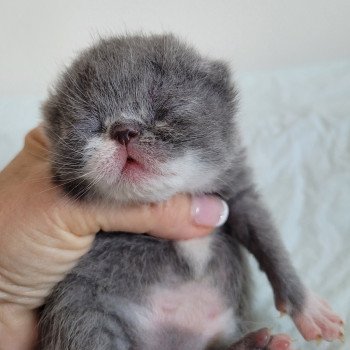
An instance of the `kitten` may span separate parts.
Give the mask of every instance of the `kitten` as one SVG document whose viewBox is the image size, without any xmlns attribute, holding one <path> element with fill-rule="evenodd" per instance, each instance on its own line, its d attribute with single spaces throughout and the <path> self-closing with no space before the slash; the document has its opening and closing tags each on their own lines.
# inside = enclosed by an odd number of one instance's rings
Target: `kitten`
<svg viewBox="0 0 350 350">
<path fill-rule="evenodd" d="M 306 340 L 322 338 L 332 340 L 341 338 L 341 320 L 317 297 L 306 290 L 294 270 L 268 213 L 255 189 L 235 120 L 237 104 L 236 93 L 226 64 L 200 56 L 196 51 L 171 35 L 119 37 L 101 41 L 81 54 L 61 77 L 43 108 L 47 132 L 53 147 L 52 167 L 55 181 L 61 184 L 72 197 L 86 200 L 125 203 L 155 202 L 164 200 L 177 193 L 217 194 L 227 201 L 230 213 L 228 222 L 208 237 L 178 242 L 173 242 L 144 235 L 99 233 L 91 250 L 53 291 L 42 311 L 40 323 L 40 348 L 47 350 L 122 350 L 126 349 L 159 350 L 187 350 L 222 349 L 241 350 L 290 348 L 290 339 L 285 335 L 270 336 L 264 328 L 239 339 L 245 331 L 244 323 L 249 317 L 249 275 L 246 264 L 246 249 L 253 254 L 272 285 L 277 309 L 290 315 Z"/>
</svg>

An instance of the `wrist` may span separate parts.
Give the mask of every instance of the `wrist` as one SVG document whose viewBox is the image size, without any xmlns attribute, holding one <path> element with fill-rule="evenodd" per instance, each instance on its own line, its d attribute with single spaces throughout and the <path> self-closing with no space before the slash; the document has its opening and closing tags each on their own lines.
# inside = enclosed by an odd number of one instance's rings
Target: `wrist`
<svg viewBox="0 0 350 350">
<path fill-rule="evenodd" d="M 36 314 L 34 310 L 30 310 L 20 305 L 9 303 L 0 303 L 0 350 L 30 350 L 34 349 L 36 338 Z"/>
</svg>

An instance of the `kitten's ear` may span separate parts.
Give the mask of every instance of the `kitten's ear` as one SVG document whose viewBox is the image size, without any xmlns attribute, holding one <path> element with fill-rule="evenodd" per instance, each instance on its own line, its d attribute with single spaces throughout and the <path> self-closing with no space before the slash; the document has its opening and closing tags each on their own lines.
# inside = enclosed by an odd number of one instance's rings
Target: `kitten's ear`
<svg viewBox="0 0 350 350">
<path fill-rule="evenodd" d="M 211 84 L 223 88 L 229 88 L 231 83 L 231 73 L 228 65 L 226 62 L 217 60 L 204 60 L 200 67 L 200 71 Z"/>
<path fill-rule="evenodd" d="M 217 60 L 204 60 L 201 65 L 201 75 L 209 88 L 219 96 L 225 103 L 229 103 L 232 108 L 232 112 L 236 112 L 238 94 L 235 86 L 231 78 L 231 72 L 229 66 L 226 62 Z"/>
</svg>

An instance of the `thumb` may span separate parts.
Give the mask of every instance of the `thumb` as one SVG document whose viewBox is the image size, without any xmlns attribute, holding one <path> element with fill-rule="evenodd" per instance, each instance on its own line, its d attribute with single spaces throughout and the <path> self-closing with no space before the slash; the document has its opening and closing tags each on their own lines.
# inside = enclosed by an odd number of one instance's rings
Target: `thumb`
<svg viewBox="0 0 350 350">
<path fill-rule="evenodd" d="M 111 207 L 85 207 L 85 217 L 89 218 L 89 228 L 91 232 L 86 233 L 94 233 L 100 230 L 107 231 L 123 231 L 137 233 L 147 233 L 160 238 L 173 239 L 180 240 L 204 236 L 210 233 L 214 228 L 221 225 L 226 221 L 228 214 L 228 207 L 226 203 L 219 198 L 214 196 L 198 196 L 194 197 L 187 195 L 177 195 L 164 202 L 131 206 Z"/>
</svg>

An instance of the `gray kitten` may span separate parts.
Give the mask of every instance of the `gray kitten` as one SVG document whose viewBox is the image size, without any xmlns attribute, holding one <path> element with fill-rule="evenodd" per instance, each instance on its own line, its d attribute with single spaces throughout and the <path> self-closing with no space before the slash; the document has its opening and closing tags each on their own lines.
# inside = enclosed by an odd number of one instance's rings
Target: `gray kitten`
<svg viewBox="0 0 350 350">
<path fill-rule="evenodd" d="M 249 276 L 243 247 L 253 254 L 272 285 L 276 307 L 290 315 L 305 338 L 309 340 L 320 338 L 331 340 L 341 337 L 341 321 L 323 301 L 305 289 L 295 272 L 268 213 L 255 189 L 235 120 L 236 94 L 227 66 L 223 62 L 207 59 L 171 35 L 119 37 L 101 41 L 81 54 L 61 77 L 43 108 L 47 132 L 53 147 L 52 167 L 55 181 L 61 184 L 72 197 L 87 200 L 123 203 L 162 201 L 177 193 L 217 194 L 228 202 L 230 214 L 226 224 L 209 237 L 176 242 L 140 235 L 105 233 L 98 234 L 91 250 L 55 289 L 41 312 L 40 329 L 40 348 L 47 350 L 138 350 L 193 350 L 216 349 L 246 350 L 259 349 L 289 349 L 290 339 L 283 335 L 270 336 L 266 329 L 243 336 L 249 315 Z"/>
</svg>

